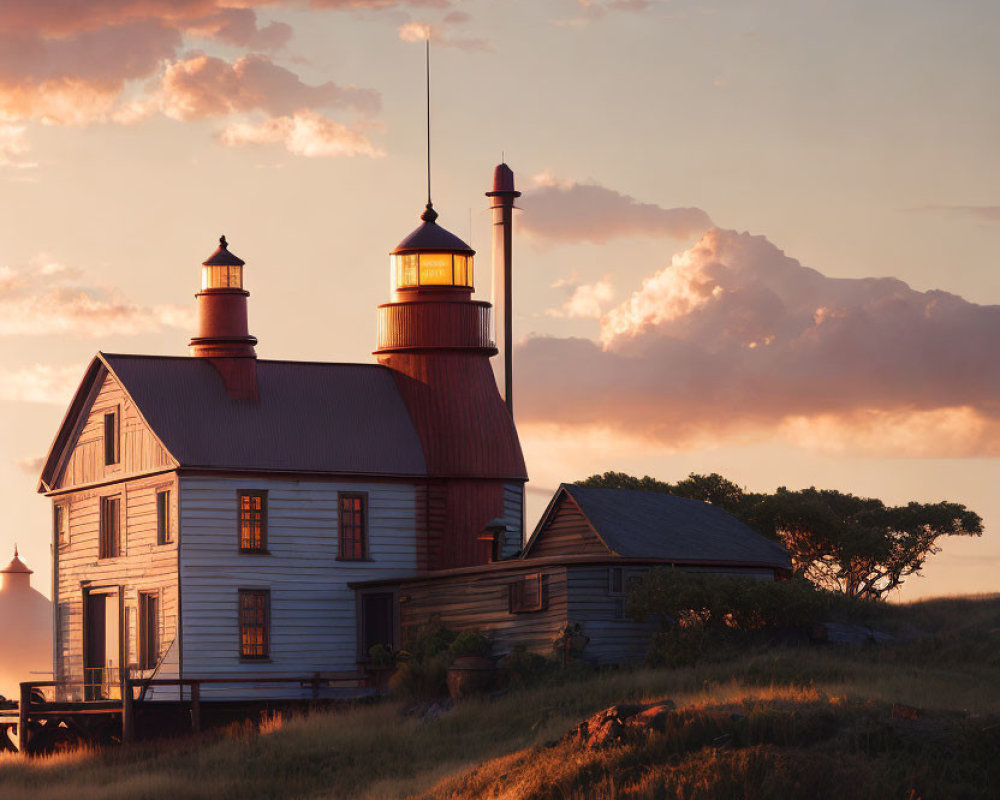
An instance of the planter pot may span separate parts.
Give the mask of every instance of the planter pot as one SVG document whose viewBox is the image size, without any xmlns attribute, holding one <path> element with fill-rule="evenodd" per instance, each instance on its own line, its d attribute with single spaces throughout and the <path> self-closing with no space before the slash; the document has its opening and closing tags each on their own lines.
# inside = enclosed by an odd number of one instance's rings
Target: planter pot
<svg viewBox="0 0 1000 800">
<path fill-rule="evenodd" d="M 464 656 L 456 659 L 447 672 L 447 684 L 451 698 L 456 702 L 475 694 L 481 693 L 489 689 L 493 682 L 496 670 L 494 663 L 490 659 L 480 656 Z"/>
</svg>

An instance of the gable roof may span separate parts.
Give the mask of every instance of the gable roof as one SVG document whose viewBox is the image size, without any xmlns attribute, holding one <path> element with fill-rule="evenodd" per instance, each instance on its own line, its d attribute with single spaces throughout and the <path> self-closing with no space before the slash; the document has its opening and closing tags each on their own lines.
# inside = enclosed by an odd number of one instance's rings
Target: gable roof
<svg viewBox="0 0 1000 800">
<path fill-rule="evenodd" d="M 790 556 L 781 545 L 759 534 L 725 510 L 702 501 L 662 493 L 633 490 L 586 487 L 573 484 L 561 484 L 525 548 L 523 557 L 530 557 L 530 552 L 561 497 L 566 497 L 578 507 L 597 536 L 613 554 L 626 558 L 644 558 L 667 561 L 717 563 L 723 562 L 791 569 Z"/>
<path fill-rule="evenodd" d="M 51 449 L 42 474 L 42 492 L 52 487 L 62 448 L 66 447 L 95 381 L 103 375 L 102 365 L 120 383 L 149 427 L 180 467 L 248 471 L 275 471 L 396 476 L 424 476 L 427 470 L 420 441 L 389 369 L 374 365 L 257 360 L 258 401 L 231 400 L 217 371 L 206 358 L 98 354 L 91 364 Z"/>
</svg>

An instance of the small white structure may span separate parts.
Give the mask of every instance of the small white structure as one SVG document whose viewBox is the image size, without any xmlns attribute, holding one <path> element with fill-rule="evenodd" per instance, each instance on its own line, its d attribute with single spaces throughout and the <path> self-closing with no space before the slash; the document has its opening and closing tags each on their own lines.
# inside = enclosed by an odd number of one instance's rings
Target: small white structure
<svg viewBox="0 0 1000 800">
<path fill-rule="evenodd" d="M 31 570 L 21 561 L 15 546 L 14 557 L 0 573 L 0 694 L 12 699 L 18 698 L 18 684 L 23 681 L 48 679 L 52 669 L 52 606 L 49 600 L 30 585 Z"/>
</svg>

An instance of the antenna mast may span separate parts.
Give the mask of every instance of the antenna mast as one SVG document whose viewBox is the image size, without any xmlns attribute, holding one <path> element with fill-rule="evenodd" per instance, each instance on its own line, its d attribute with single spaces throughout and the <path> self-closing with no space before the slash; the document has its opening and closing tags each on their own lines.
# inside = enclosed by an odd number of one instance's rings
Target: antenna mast
<svg viewBox="0 0 1000 800">
<path fill-rule="evenodd" d="M 430 78 L 429 55 L 429 48 L 430 40 L 428 31 L 428 37 L 425 43 L 426 88 L 426 116 L 427 164 L 427 182 L 428 196 L 427 205 L 429 209 L 432 205 L 431 196 L 431 134 L 430 111 Z"/>
</svg>

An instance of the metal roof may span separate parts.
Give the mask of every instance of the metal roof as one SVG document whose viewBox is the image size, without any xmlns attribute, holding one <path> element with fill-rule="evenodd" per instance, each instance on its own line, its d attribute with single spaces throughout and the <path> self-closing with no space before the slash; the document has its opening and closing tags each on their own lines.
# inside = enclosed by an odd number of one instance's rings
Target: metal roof
<svg viewBox="0 0 1000 800">
<path fill-rule="evenodd" d="M 475 251 L 465 242 L 436 223 L 438 216 L 429 202 L 421 217 L 423 223 L 400 242 L 391 254 L 395 255 L 405 253 L 429 251 L 440 252 L 444 251 L 462 253 L 474 255 Z"/>
<path fill-rule="evenodd" d="M 246 263 L 234 254 L 228 251 L 228 243 L 224 235 L 219 238 L 219 246 L 207 260 L 202 262 L 203 266 L 242 266 Z"/>
<path fill-rule="evenodd" d="M 98 356 L 119 380 L 158 439 L 182 467 L 200 468 L 406 476 L 426 475 L 426 466 L 420 441 L 389 369 L 378 365 L 342 364 L 257 360 L 258 401 L 229 399 L 222 379 L 209 360 L 200 358 L 102 354 Z"/>
<path fill-rule="evenodd" d="M 744 523 L 722 509 L 705 502 L 663 493 L 633 490 L 585 487 L 573 484 L 562 484 L 556 495 L 565 492 L 574 501 L 598 535 L 612 552 L 625 558 L 653 558 L 673 561 L 756 564 L 791 569 L 789 554 L 781 545 L 757 533 Z M 548 514 L 547 510 L 533 539 L 540 535 Z"/>
<path fill-rule="evenodd" d="M 24 564 L 19 557 L 17 548 L 15 544 L 14 556 L 8 565 L 2 570 L 0 570 L 0 574 L 31 574 L 34 572 Z"/>
</svg>

